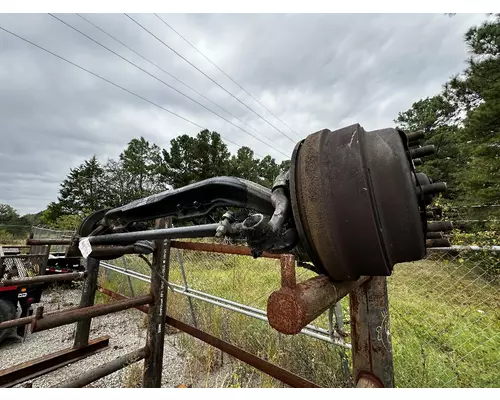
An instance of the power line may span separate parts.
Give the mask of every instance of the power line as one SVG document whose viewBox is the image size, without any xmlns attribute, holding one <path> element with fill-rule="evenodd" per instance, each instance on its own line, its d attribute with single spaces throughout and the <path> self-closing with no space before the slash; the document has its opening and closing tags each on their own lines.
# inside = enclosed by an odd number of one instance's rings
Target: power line
<svg viewBox="0 0 500 400">
<path fill-rule="evenodd" d="M 155 13 L 155 16 L 160 19 L 163 23 L 175 33 L 195 50 L 222 73 L 242 90 L 258 103 L 261 106 L 278 120 L 292 132 L 298 137 L 302 139 L 300 135 L 296 132 L 288 125 L 264 105 L 256 98 L 244 88 L 230 76 L 211 60 L 202 52 L 184 37 L 170 25 L 161 17 Z"/>
<path fill-rule="evenodd" d="M 76 13 L 76 15 L 100 31 L 140 57 L 160 70 L 175 80 L 195 93 L 225 112 L 233 118 L 237 120 L 249 128 L 262 135 L 262 133 L 248 124 L 244 121 L 239 118 L 213 101 L 209 98 L 196 90 L 155 63 L 142 55 L 135 50 L 104 30 L 100 27 L 89 20 L 80 14 Z M 277 145 L 278 144 L 272 141 L 273 140 L 268 139 L 273 143 Z"/>
<path fill-rule="evenodd" d="M 205 73 L 184 57 L 176 51 L 166 43 L 155 35 L 150 31 L 129 15 L 125 13 L 125 17 L 126 16 L 156 39 L 182 59 L 211 81 L 252 112 L 288 139 L 295 144 L 296 142 L 278 128 L 275 126 L 246 104 L 212 78 Z"/>
<path fill-rule="evenodd" d="M 276 148 L 270 145 L 251 133 L 240 127 L 224 117 L 210 109 L 201 103 L 162 80 L 156 76 L 112 50 L 84 33 L 61 19 L 50 13 L 47 13 L 52 17 L 85 37 L 113 54 L 123 60 L 160 82 L 181 95 L 187 98 L 193 102 L 227 122 L 244 132 L 258 140 L 262 143 L 268 146 L 288 158 L 288 155 Z"/>
<path fill-rule="evenodd" d="M 25 42 L 30 44 L 39 49 L 58 58 L 59 59 L 68 63 L 75 67 L 88 73 L 120 89 L 157 107 L 185 121 L 202 129 L 208 129 L 198 124 L 168 109 L 167 109 L 160 105 L 113 82 L 67 59 L 47 49 L 4 28 L 0 25 L 0 29 L 9 34 Z M 221 135 L 222 138 L 228 142 L 240 148 L 244 147 L 226 138 Z M 257 153 L 253 153 L 262 158 L 262 155 L 258 155 Z"/>
</svg>

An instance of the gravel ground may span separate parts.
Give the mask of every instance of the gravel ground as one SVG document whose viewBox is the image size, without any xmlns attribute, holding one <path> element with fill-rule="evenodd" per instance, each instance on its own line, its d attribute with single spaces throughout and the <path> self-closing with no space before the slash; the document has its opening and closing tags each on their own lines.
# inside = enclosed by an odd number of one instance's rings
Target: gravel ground
<svg viewBox="0 0 500 400">
<path fill-rule="evenodd" d="M 144 320 L 146 314 L 134 309 L 130 309 L 93 319 L 91 327 L 91 339 L 106 335 L 111 336 L 109 347 L 93 355 L 62 368 L 18 385 L 22 386 L 31 382 L 33 387 L 51 387 L 116 358 L 145 345 L 146 333 Z M 28 333 L 24 343 L 14 342 L 6 342 L 0 345 L 0 368 L 4 369 L 72 346 L 76 324 L 72 324 L 53 329 L 32 334 Z M 184 380 L 194 378 L 185 376 L 186 361 L 176 346 L 176 336 L 180 334 L 166 336 L 165 341 L 162 387 L 175 387 L 180 384 L 190 384 Z M 41 302 L 44 306 L 44 312 L 50 312 L 78 306 L 82 288 L 60 289 L 45 290 Z M 119 388 L 141 382 L 143 360 L 92 383 L 89 387 Z"/>
</svg>

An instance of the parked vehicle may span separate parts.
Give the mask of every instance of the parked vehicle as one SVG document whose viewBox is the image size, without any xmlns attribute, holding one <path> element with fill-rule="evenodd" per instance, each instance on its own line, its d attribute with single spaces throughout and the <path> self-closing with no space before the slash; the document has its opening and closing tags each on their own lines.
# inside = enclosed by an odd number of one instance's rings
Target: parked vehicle
<svg viewBox="0 0 500 400">
<path fill-rule="evenodd" d="M 30 285 L 12 285 L 6 286 L 0 285 L 0 322 L 2 322 L 31 315 L 33 312 L 31 305 L 40 302 L 44 284 L 32 284 Z M 2 256 L 13 256 L 20 255 L 20 250 L 15 247 L 0 248 L 2 253 L 0 269 L 3 273 L 0 280 L 9 279 L 16 277 L 25 277 L 32 276 L 32 272 L 30 266 L 31 261 L 18 258 L 5 258 Z M 0 329 L 0 342 L 7 337 L 11 333 L 11 329 Z M 16 329 L 19 336 L 24 336 L 25 326 L 21 326 Z"/>
<path fill-rule="evenodd" d="M 21 249 L 16 246 L 0 246 L 0 323 L 11 320 L 31 316 L 33 313 L 32 304 L 40 303 L 43 290 L 50 284 L 46 283 L 34 283 L 18 285 L 14 283 L 16 278 L 26 278 L 42 274 L 46 275 L 50 275 L 75 272 L 83 272 L 85 269 L 79 257 L 65 257 L 65 252 L 57 253 L 50 253 L 47 258 L 46 253 L 39 256 L 26 254 L 22 254 Z M 0 329 L 0 342 L 12 334 L 14 328 Z M 25 329 L 25 325 L 17 327 L 17 336 L 24 336 Z M 1 282 L 9 280 L 10 284 L 6 285 Z"/>
</svg>

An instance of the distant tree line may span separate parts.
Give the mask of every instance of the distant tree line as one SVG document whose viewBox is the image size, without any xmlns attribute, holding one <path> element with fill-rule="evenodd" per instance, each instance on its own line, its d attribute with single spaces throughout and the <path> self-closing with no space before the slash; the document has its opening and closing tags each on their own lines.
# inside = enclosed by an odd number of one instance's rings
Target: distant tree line
<svg viewBox="0 0 500 400">
<path fill-rule="evenodd" d="M 100 209 L 108 207 L 116 207 L 167 189 L 168 185 L 178 188 L 198 181 L 217 176 L 236 176 L 270 187 L 278 174 L 289 166 L 289 161 L 278 163 L 270 156 L 259 159 L 249 147 L 241 147 L 234 156 L 232 155 L 218 133 L 202 130 L 196 137 L 181 135 L 171 141 L 170 151 L 163 149 L 141 137 L 130 141 L 127 146 L 117 159 L 109 159 L 104 163 L 99 162 L 96 156 L 84 161 L 81 165 L 71 169 L 68 175 L 61 184 L 57 201 L 49 204 L 46 210 L 41 213 L 40 222 L 46 225 L 55 226 L 64 229 L 77 226 L 82 217 Z"/>
</svg>

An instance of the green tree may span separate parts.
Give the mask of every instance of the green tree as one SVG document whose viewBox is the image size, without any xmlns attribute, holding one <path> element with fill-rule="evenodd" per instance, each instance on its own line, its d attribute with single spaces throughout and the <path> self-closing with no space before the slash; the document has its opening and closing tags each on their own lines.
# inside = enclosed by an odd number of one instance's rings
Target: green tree
<svg viewBox="0 0 500 400">
<path fill-rule="evenodd" d="M 117 207 L 128 203 L 138 198 L 139 194 L 137 190 L 130 190 L 131 187 L 135 188 L 135 175 L 125 168 L 122 161 L 119 160 L 109 159 L 104 166 L 109 193 L 109 207 Z"/>
<path fill-rule="evenodd" d="M 259 181 L 257 182 L 271 189 L 274 181 L 280 172 L 280 166 L 276 162 L 271 156 L 267 155 L 260 161 L 258 166 L 259 170 Z"/>
<path fill-rule="evenodd" d="M 197 180 L 197 175 L 195 169 L 195 162 L 194 157 L 196 145 L 196 139 L 187 135 L 181 135 L 171 141 L 170 153 L 164 149 L 162 150 L 164 161 L 169 167 L 165 174 L 165 179 L 169 181 L 175 188 L 184 186 L 194 182 Z"/>
<path fill-rule="evenodd" d="M 27 223 L 25 224 L 32 226 L 41 224 L 41 218 L 42 212 L 39 212 L 35 214 L 27 214 L 22 216 L 23 220 Z"/>
<path fill-rule="evenodd" d="M 230 169 L 231 175 L 255 182 L 260 182 L 259 176 L 260 172 L 259 165 L 260 164 L 259 160 L 255 158 L 253 150 L 247 147 L 241 147 L 237 152 L 237 154 L 232 156 L 230 162 Z"/>
<path fill-rule="evenodd" d="M 415 102 L 409 110 L 399 113 L 397 118 L 395 121 L 400 128 L 408 132 L 422 130 L 428 133 L 436 129 L 448 124 L 455 108 L 441 95 L 437 95 L 432 97 L 431 97 Z"/>
<path fill-rule="evenodd" d="M 465 35 L 465 40 L 471 54 L 467 67 L 463 73 L 454 77 L 445 85 L 444 94 L 447 99 L 455 108 L 455 115 L 458 120 L 462 115 L 463 129 L 463 146 L 461 150 L 462 158 L 466 160 L 459 178 L 459 185 L 464 194 L 463 200 L 469 202 L 497 202 L 500 197 L 500 18 L 497 13 L 496 19 L 471 28 Z"/>
<path fill-rule="evenodd" d="M 56 219 L 56 221 L 50 225 L 56 229 L 65 230 L 76 230 L 82 222 L 83 218 L 81 215 L 77 215 L 73 214 L 71 215 L 63 215 Z"/>
<path fill-rule="evenodd" d="M 424 159 L 424 164 L 421 169 L 436 180 L 443 180 L 450 184 L 447 195 L 460 203 L 486 203 L 497 202 L 500 197 L 500 18 L 497 13 L 496 19 L 471 28 L 465 35 L 465 41 L 469 49 L 470 57 L 465 70 L 448 81 L 444 86 L 441 94 L 415 102 L 410 110 L 400 113 L 395 121 L 403 129 L 409 131 L 422 129 L 427 132 L 425 144 L 435 144 L 437 151 L 435 155 Z"/>
<path fill-rule="evenodd" d="M 58 202 L 51 202 L 44 211 L 41 212 L 40 218 L 40 222 L 42 225 L 46 225 L 51 226 L 58 218 L 64 214 L 61 204 Z"/>
<path fill-rule="evenodd" d="M 15 209 L 11 206 L 7 204 L 0 204 L 0 224 L 2 225 L 6 224 L 7 225 L 19 225 L 19 221 L 20 217 L 19 214 L 16 209 Z"/>
<path fill-rule="evenodd" d="M 128 144 L 127 148 L 120 154 L 119 158 L 122 163 L 123 170 L 130 175 L 130 179 L 128 183 L 128 189 L 131 194 L 130 196 L 135 199 L 141 198 L 160 191 L 165 188 L 162 178 L 164 176 L 166 166 L 163 161 L 162 157 L 161 150 L 156 144 L 150 143 L 142 137 L 139 139 L 132 139 Z"/>
<path fill-rule="evenodd" d="M 109 192 L 107 188 L 105 171 L 94 155 L 93 157 L 74 169 L 70 169 L 70 173 L 62 183 L 60 189 L 60 195 L 58 198 L 59 205 L 53 207 L 53 211 L 60 211 L 59 215 L 77 214 L 81 215 L 96 211 L 109 205 Z"/>
<path fill-rule="evenodd" d="M 197 140 L 195 158 L 197 166 L 196 167 L 200 180 L 209 178 L 211 177 L 227 175 L 229 170 L 229 160 L 230 154 L 225 144 L 218 133 L 205 130 L 199 133 L 196 138 Z"/>
<path fill-rule="evenodd" d="M 281 172 L 285 172 L 290 169 L 291 165 L 291 160 L 285 160 L 281 162 L 279 167 L 280 171 Z"/>
<path fill-rule="evenodd" d="M 460 129 L 453 123 L 452 118 L 454 107 L 441 95 L 438 95 L 415 102 L 409 110 L 399 113 L 395 121 L 400 129 L 408 133 L 421 130 L 427 133 L 422 143 L 424 145 L 434 145 L 436 149 L 435 155 L 425 157 L 423 166 L 417 168 L 427 174 L 436 181 L 443 181 L 448 183 L 449 189 L 445 195 L 448 197 L 455 197 L 457 194 L 457 182 L 462 168 L 464 164 L 463 154 L 461 150 L 463 140 L 463 136 Z"/>
<path fill-rule="evenodd" d="M 0 242 L 7 243 L 11 241 L 15 238 L 25 237 L 29 231 L 29 227 L 26 219 L 20 216 L 17 210 L 11 206 L 7 204 L 0 204 Z"/>
<path fill-rule="evenodd" d="M 40 223 L 63 229 L 72 229 L 82 217 L 101 208 L 116 207 L 164 190 L 168 184 L 177 188 L 212 177 L 229 175 L 244 178 L 271 187 L 274 180 L 280 172 L 289 168 L 290 164 L 289 159 L 278 164 L 269 155 L 260 160 L 254 156 L 254 151 L 247 147 L 240 148 L 236 155 L 231 156 L 230 152 L 218 133 L 214 131 L 202 130 L 194 137 L 187 135 L 181 135 L 172 140 L 169 151 L 149 142 L 142 137 L 130 141 L 117 160 L 108 159 L 104 166 L 100 164 L 95 156 L 70 171 L 66 179 L 62 182 L 57 202 L 50 203 L 45 211 L 39 213 L 38 219 Z"/>
<path fill-rule="evenodd" d="M 165 180 L 172 184 L 175 188 L 185 186 L 192 183 L 212 177 L 228 175 L 230 170 L 229 152 L 225 144 L 217 132 L 211 132 L 207 130 L 203 130 L 195 137 L 184 135 L 179 136 L 171 141 L 170 152 L 163 150 L 164 164 L 168 166 L 165 173 Z"/>
</svg>

